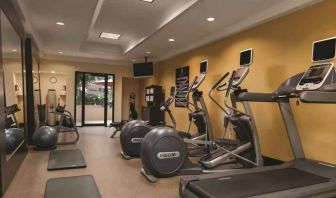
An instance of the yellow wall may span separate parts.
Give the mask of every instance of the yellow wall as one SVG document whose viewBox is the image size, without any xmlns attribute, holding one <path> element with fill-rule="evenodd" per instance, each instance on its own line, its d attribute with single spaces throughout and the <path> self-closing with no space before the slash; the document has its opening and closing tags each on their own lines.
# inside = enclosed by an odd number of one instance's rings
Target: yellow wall
<svg viewBox="0 0 336 198">
<path fill-rule="evenodd" d="M 120 121 L 122 113 L 122 91 L 123 87 L 122 82 L 122 77 L 131 77 L 133 74 L 132 68 L 127 66 L 116 66 L 100 64 L 82 63 L 69 62 L 49 60 L 41 60 L 40 65 L 40 70 L 42 73 L 45 72 L 56 71 L 54 72 L 59 73 L 66 74 L 66 83 L 67 87 L 66 98 L 66 109 L 70 111 L 73 115 L 74 109 L 74 105 L 75 75 L 75 71 L 90 72 L 104 73 L 115 74 L 115 103 L 114 105 L 115 109 L 114 114 L 115 112 L 115 121 Z M 48 83 L 41 82 L 41 90 L 47 90 Z M 42 101 L 47 96 L 42 96 Z"/>
<path fill-rule="evenodd" d="M 280 18 L 214 43 L 210 44 L 156 64 L 155 69 L 155 77 L 144 80 L 142 90 L 148 85 L 159 84 L 165 87 L 166 95 L 169 95 L 169 87 L 175 84 L 175 68 L 190 65 L 190 79 L 198 74 L 200 60 L 209 59 L 209 68 L 207 78 L 199 90 L 207 91 L 225 72 L 231 71 L 239 66 L 239 51 L 252 47 L 254 51 L 254 61 L 249 75 L 242 86 L 256 92 L 270 92 L 275 90 L 286 78 L 303 71 L 311 65 L 311 47 L 313 41 L 330 37 L 336 36 L 336 4 L 334 0 L 329 0 L 289 15 Z M 311 105 L 301 104 L 297 107 L 292 103 L 293 108 L 303 144 L 307 157 L 336 164 L 336 109 L 335 105 Z M 252 107 L 259 132 L 263 154 L 272 157 L 284 160 L 292 160 L 292 154 L 279 111 L 276 104 L 254 103 Z M 206 96 L 207 103 L 216 134 L 220 135 L 222 130 L 223 114 Z M 178 129 L 187 131 L 188 123 L 180 120 L 187 120 L 187 110 L 172 107 L 172 112 L 176 117 Z M 217 98 L 222 101 L 224 95 L 216 94 Z M 141 97 L 144 105 L 143 97 Z"/>
</svg>

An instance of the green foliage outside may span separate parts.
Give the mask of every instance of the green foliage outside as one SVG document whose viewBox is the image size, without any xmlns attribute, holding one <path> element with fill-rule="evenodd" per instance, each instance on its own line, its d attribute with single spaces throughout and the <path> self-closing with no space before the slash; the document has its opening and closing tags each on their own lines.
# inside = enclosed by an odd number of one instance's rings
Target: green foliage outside
<svg viewBox="0 0 336 198">
<path fill-rule="evenodd" d="M 104 93 L 94 93 L 96 94 L 85 93 L 85 99 L 86 105 L 99 105 L 104 106 Z M 82 97 L 81 99 L 82 94 L 82 90 L 81 90 L 77 88 L 82 87 L 82 81 L 79 81 L 77 85 L 76 104 L 78 105 L 82 105 Z M 100 80 L 98 76 L 85 75 L 85 87 L 87 87 L 87 85 L 93 82 Z M 112 108 L 112 95 L 113 94 L 109 93 L 107 95 L 107 103 L 109 108 Z M 80 79 L 81 77 L 77 78 Z"/>
</svg>

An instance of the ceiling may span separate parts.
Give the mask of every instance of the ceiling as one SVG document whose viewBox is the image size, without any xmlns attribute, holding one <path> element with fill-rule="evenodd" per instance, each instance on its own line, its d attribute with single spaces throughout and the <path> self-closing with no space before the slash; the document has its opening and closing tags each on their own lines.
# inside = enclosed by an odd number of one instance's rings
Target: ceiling
<svg viewBox="0 0 336 198">
<path fill-rule="evenodd" d="M 3 14 L 3 12 L 1 12 L 1 28 L 0 26 L 1 32 L 1 39 L 2 43 L 1 48 L 4 60 L 6 59 L 13 58 L 17 59 L 21 57 L 20 54 L 21 56 L 20 50 L 21 52 L 21 42 L 20 38 L 16 32 L 14 28 L 9 21 L 6 15 Z"/>
<path fill-rule="evenodd" d="M 264 22 L 313 4 L 321 0 L 156 0 L 152 3 L 148 3 L 137 0 L 29 0 L 12 0 L 20 11 L 26 31 L 34 37 L 43 58 L 64 60 L 127 65 L 131 65 L 134 60 L 138 62 L 143 61 L 145 56 L 149 56 L 152 60 L 157 61 L 163 60 L 186 51 L 217 40 L 252 27 Z M 113 40 L 99 37 L 102 32 L 118 33 L 122 36 L 117 40 Z M 206 17 L 215 17 L 215 22 L 207 22 Z M 56 25 L 56 22 L 64 22 L 64 26 Z M 168 42 L 168 38 L 174 38 L 176 42 Z"/>
</svg>

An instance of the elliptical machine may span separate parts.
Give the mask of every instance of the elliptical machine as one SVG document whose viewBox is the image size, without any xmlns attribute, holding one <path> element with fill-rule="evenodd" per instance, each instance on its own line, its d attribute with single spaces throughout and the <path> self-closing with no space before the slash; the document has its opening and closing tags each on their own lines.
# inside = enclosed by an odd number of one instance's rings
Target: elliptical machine
<svg viewBox="0 0 336 198">
<path fill-rule="evenodd" d="M 155 128 L 161 126 L 150 126 L 147 121 L 139 120 L 133 120 L 125 124 L 121 131 L 120 136 L 120 141 L 122 150 L 121 155 L 124 159 L 128 160 L 140 157 L 140 149 L 142 141 L 146 134 L 151 130 Z M 191 122 L 194 122 L 197 128 L 197 134 L 193 136 L 188 132 L 177 131 L 177 136 L 178 134 L 181 138 L 192 139 L 203 139 L 205 136 L 205 127 L 206 129 L 205 123 L 201 117 L 201 116 L 194 112 L 191 112 L 189 118 L 190 124 L 191 126 Z M 176 122 L 169 108 L 170 105 L 175 101 L 176 95 L 181 93 L 183 91 L 184 87 L 188 86 L 187 81 L 177 90 L 171 91 L 171 96 L 164 101 L 160 106 L 160 111 L 166 111 L 172 121 L 173 126 L 169 128 L 176 128 Z M 190 148 L 190 153 L 193 155 L 198 155 L 205 150 L 200 147 L 195 146 L 195 147 Z"/>
<path fill-rule="evenodd" d="M 247 90 L 242 90 L 239 86 L 248 73 L 248 66 L 233 72 L 231 77 L 228 83 L 221 83 L 230 75 L 227 73 L 214 85 L 209 93 L 210 97 L 226 113 L 226 126 L 230 123 L 233 125 L 238 138 L 242 139 L 234 140 L 223 139 L 215 140 L 212 131 L 211 122 L 209 118 L 208 112 L 204 102 L 203 93 L 197 89 L 205 78 L 205 73 L 195 77 L 190 89 L 192 93 L 194 101 L 198 100 L 201 105 L 199 112 L 204 115 L 204 119 L 207 123 L 207 127 L 206 140 L 196 140 L 192 141 L 184 139 L 176 135 L 176 133 L 173 129 L 165 127 L 156 128 L 150 131 L 144 138 L 141 148 L 141 156 L 143 167 L 140 172 L 151 182 L 155 182 L 159 178 L 169 177 L 177 175 L 192 175 L 215 172 L 222 170 L 209 170 L 221 165 L 221 169 L 225 169 L 240 168 L 245 168 L 263 165 L 262 158 L 259 147 L 258 137 L 251 112 L 247 103 L 243 104 L 245 109 L 246 113 L 241 112 L 234 107 L 229 107 L 225 101 L 226 106 L 231 111 L 229 112 L 210 96 L 213 90 L 226 91 L 225 98 L 236 96 L 231 92 L 242 92 Z M 189 158 L 186 143 L 202 145 L 207 146 L 209 150 L 208 154 L 200 158 L 199 164 L 193 164 Z M 227 88 L 222 90 L 226 85 Z"/>
<path fill-rule="evenodd" d="M 138 119 L 138 114 L 135 105 L 135 93 L 131 93 L 129 99 L 129 120 L 123 120 L 119 122 L 114 122 L 110 123 L 109 129 L 110 128 L 114 127 L 115 129 L 115 130 L 111 136 L 110 138 L 114 138 L 116 134 L 120 131 L 121 131 L 122 127 L 128 122 L 132 120 L 134 120 Z"/>
</svg>

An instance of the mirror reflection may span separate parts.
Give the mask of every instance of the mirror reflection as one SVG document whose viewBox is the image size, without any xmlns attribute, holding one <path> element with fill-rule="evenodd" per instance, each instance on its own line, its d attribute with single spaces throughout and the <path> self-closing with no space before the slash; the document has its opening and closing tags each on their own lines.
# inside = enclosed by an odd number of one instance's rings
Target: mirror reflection
<svg viewBox="0 0 336 198">
<path fill-rule="evenodd" d="M 6 154 L 7 152 L 6 158 L 7 162 L 10 159 L 25 141 L 24 136 L 24 109 L 23 102 L 24 104 L 23 87 L 22 58 L 21 51 L 21 40 L 20 38 L 4 13 L 1 11 L 1 27 L 2 49 L 2 59 L 4 74 L 5 105 L 6 106 L 5 111 L 6 116 L 5 123 L 5 128 Z"/>
<path fill-rule="evenodd" d="M 40 125 L 38 111 L 38 107 L 41 103 L 40 86 L 39 66 L 38 59 L 38 55 L 36 54 L 34 49 L 33 48 L 32 65 L 33 82 L 33 86 L 34 94 L 33 92 L 34 98 L 34 114 L 35 124 L 35 128 L 38 128 Z"/>
</svg>

